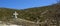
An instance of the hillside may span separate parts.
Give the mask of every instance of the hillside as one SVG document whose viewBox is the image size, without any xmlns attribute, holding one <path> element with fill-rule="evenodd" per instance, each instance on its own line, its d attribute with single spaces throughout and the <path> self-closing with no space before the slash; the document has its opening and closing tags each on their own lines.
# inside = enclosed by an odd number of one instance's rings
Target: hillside
<svg viewBox="0 0 60 26">
<path fill-rule="evenodd" d="M 19 13 L 18 18 L 27 19 L 25 20 L 35 21 L 35 23 L 38 19 L 42 21 L 41 22 L 47 19 L 48 18 L 53 18 L 56 13 L 56 9 L 60 10 L 58 9 L 60 6 L 60 5 L 56 4 L 52 4 L 54 5 L 40 7 L 30 8 L 22 10 L 11 9 L 5 8 L 0 8 L 0 20 L 5 21 L 8 19 L 9 21 L 9 19 L 13 19 L 14 17 L 13 13 L 16 11 L 17 11 L 18 15 Z M 45 13 L 44 13 L 47 9 L 48 11 Z M 45 14 L 40 14 L 43 13 Z"/>
</svg>

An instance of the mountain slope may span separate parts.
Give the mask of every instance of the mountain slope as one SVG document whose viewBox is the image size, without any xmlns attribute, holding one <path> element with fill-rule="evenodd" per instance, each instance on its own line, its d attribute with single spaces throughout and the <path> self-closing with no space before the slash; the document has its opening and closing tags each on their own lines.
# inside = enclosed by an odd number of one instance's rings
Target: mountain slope
<svg viewBox="0 0 60 26">
<path fill-rule="evenodd" d="M 53 18 L 56 13 L 56 9 L 59 10 L 58 7 L 59 9 L 60 5 L 56 4 L 53 4 L 55 5 L 41 7 L 30 8 L 22 10 L 18 10 L 5 8 L 0 8 L 0 20 L 6 21 L 7 20 L 15 18 L 14 17 L 13 13 L 16 11 L 17 11 L 18 15 L 19 13 L 18 18 L 20 18 L 28 20 L 33 21 L 37 22 L 35 21 L 40 20 L 40 22 L 41 22 L 47 19 L 48 18 Z M 45 13 L 44 13 L 47 9 L 48 11 Z M 43 13 L 45 14 L 40 14 Z"/>
</svg>

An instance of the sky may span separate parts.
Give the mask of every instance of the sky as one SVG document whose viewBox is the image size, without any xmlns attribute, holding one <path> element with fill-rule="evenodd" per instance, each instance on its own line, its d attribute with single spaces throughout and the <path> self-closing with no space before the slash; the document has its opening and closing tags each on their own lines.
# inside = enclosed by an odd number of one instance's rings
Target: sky
<svg viewBox="0 0 60 26">
<path fill-rule="evenodd" d="M 19 9 L 23 9 L 35 7 L 38 7 L 50 5 L 56 3 L 56 0 L 0 0 L 0 7 L 9 8 Z"/>
</svg>

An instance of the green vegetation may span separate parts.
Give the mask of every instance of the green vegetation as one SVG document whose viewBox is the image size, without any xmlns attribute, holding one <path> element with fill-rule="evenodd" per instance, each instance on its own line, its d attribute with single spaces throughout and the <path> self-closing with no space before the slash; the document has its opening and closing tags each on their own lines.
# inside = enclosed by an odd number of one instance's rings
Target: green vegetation
<svg viewBox="0 0 60 26">
<path fill-rule="evenodd" d="M 15 18 L 14 17 L 13 14 L 16 10 L 19 15 L 18 14 L 18 18 L 27 19 L 25 20 L 35 21 L 36 23 L 37 18 L 42 21 L 43 21 L 48 18 L 53 18 L 54 17 L 56 13 L 56 9 L 60 10 L 58 9 L 60 6 L 60 5 L 56 4 L 52 4 L 54 5 L 40 7 L 30 8 L 22 10 L 11 9 L 7 8 L 0 8 L 0 20 L 4 20 L 2 21 L 6 20 Z M 48 12 L 42 15 L 40 14 L 43 13 L 44 11 L 48 10 Z M 12 18 L 12 16 L 13 16 L 13 17 Z M 40 17 L 41 16 L 43 17 Z"/>
</svg>

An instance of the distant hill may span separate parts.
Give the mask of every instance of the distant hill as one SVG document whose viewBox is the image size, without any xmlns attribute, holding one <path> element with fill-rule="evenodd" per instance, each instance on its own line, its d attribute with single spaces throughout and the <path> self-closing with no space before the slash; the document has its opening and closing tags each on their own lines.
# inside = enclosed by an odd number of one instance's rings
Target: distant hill
<svg viewBox="0 0 60 26">
<path fill-rule="evenodd" d="M 53 18 L 55 16 L 55 14 L 58 14 L 59 12 L 57 12 L 58 10 L 60 10 L 60 5 L 59 4 L 54 4 L 49 6 L 43 6 L 43 7 L 28 8 L 28 9 L 24 9 L 24 10 L 9 9 L 9 8 L 0 8 L 0 20 L 2 20 L 2 21 L 6 21 L 6 20 L 13 19 L 14 18 L 14 15 L 13 14 L 15 11 L 17 11 L 17 12 L 19 15 L 18 15 L 18 18 L 26 19 L 26 20 L 35 21 L 36 22 L 37 20 L 41 20 L 41 22 L 44 21 L 45 19 L 47 19 L 47 18 Z M 45 11 L 48 10 L 46 13 L 44 13 Z M 41 13 L 44 13 L 44 14 L 41 14 Z M 37 18 L 39 18 L 37 19 Z M 56 10 L 57 10 L 57 11 Z M 57 13 L 56 12 L 57 12 Z"/>
</svg>

